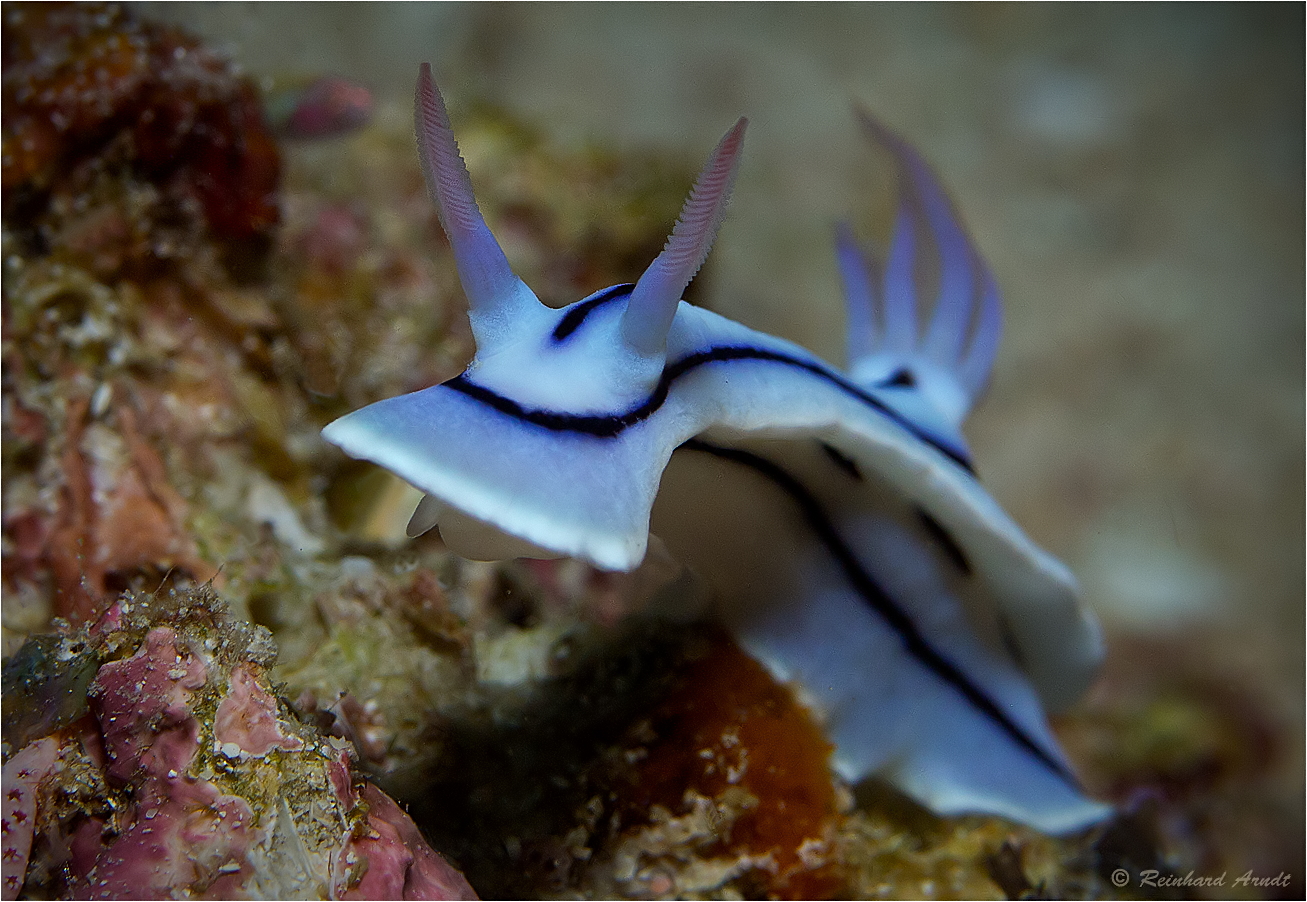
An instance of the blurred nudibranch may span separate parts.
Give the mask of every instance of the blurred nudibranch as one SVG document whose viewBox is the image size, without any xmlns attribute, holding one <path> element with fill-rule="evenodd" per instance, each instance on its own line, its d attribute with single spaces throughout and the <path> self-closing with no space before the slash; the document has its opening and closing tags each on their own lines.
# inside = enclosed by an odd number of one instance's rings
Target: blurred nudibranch
<svg viewBox="0 0 1307 902">
<path fill-rule="evenodd" d="M 631 571 L 644 557 L 651 531 L 712 588 L 717 613 L 743 647 L 818 712 L 834 744 L 833 767 L 850 782 L 877 775 L 942 814 L 977 812 L 1005 816 L 1053 834 L 1077 830 L 1104 818 L 1111 809 L 1085 796 L 1048 726 L 1044 710 L 1065 707 L 1083 693 L 1104 653 L 1099 629 L 1066 568 L 1032 543 L 977 482 L 960 425 L 988 380 L 1002 323 L 998 287 L 918 152 L 863 112 L 865 133 L 895 159 L 900 195 L 892 238 L 882 266 L 865 254 L 845 227 L 835 241 L 847 300 L 849 369 L 843 372 L 791 342 L 753 330 L 680 299 L 708 252 L 723 217 L 741 154 L 745 119 L 724 135 L 701 173 L 661 254 L 634 283 L 612 286 L 560 310 L 545 307 L 517 276 L 482 218 L 441 97 L 424 63 L 417 82 L 416 127 L 422 165 L 466 293 L 476 353 L 465 372 L 443 384 L 369 405 L 328 424 L 323 436 L 352 456 L 378 463 L 426 493 L 408 528 L 411 536 L 437 526 L 450 549 L 473 559 L 574 556 L 610 571 Z M 919 276 L 927 259 L 938 265 L 933 312 L 923 330 L 917 323 Z"/>
</svg>

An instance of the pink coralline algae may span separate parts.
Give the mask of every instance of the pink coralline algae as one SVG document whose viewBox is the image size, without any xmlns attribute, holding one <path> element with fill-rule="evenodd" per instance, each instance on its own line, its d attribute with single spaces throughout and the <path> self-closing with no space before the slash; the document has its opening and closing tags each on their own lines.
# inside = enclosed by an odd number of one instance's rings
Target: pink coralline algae
<svg viewBox="0 0 1307 902">
<path fill-rule="evenodd" d="M 298 737 L 285 734 L 278 725 L 276 700 L 258 684 L 256 675 L 250 665 L 242 664 L 234 669 L 231 676 L 231 691 L 219 706 L 214 726 L 215 739 L 222 745 L 223 751 L 231 757 L 229 750 L 234 748 L 240 755 L 263 756 L 276 747 L 288 751 L 299 751 L 304 745 Z"/>
<path fill-rule="evenodd" d="M 459 900 L 476 898 L 466 880 L 449 866 L 423 839 L 416 825 L 396 803 L 374 786 L 366 784 L 361 794 L 370 809 L 369 820 L 370 833 L 362 837 L 352 837 L 341 857 L 347 868 L 353 860 L 368 860 L 369 866 L 358 884 L 341 892 L 341 899 L 396 899 Z"/>
<path fill-rule="evenodd" d="M 409 817 L 378 789 L 351 777 L 349 749 L 297 720 L 270 690 L 265 668 L 272 654 L 270 642 L 253 628 L 230 623 L 212 590 L 199 590 L 162 601 L 145 596 L 124 597 L 71 648 L 104 660 L 89 688 L 89 713 L 78 722 L 27 745 L 11 757 L 4 770 L 4 899 L 17 898 L 21 892 L 88 898 L 322 898 L 475 899 L 465 879 L 429 847 Z"/>
<path fill-rule="evenodd" d="M 118 837 L 89 855 L 73 856 L 72 869 L 90 898 L 120 898 L 126 890 L 157 898 L 167 897 L 171 887 L 192 885 L 198 875 L 207 884 L 204 895 L 214 898 L 232 897 L 250 875 L 247 855 L 252 835 L 253 812 L 243 799 L 222 794 L 213 783 L 185 776 L 199 748 L 201 725 L 191 714 L 190 693 L 205 686 L 208 679 L 207 667 L 199 658 L 178 650 L 176 633 L 168 626 L 151 629 L 134 657 L 102 666 L 92 687 L 92 708 L 101 726 L 111 777 L 128 782 L 143 776 L 134 818 Z M 89 821 L 80 830 L 89 841 L 97 828 Z"/>
<path fill-rule="evenodd" d="M 122 780 L 131 779 L 138 768 L 153 776 L 184 770 L 193 756 L 198 740 L 198 723 L 190 716 L 189 692 L 204 686 L 207 680 L 207 667 L 197 658 L 176 649 L 176 633 L 169 627 L 157 627 L 147 634 L 145 642 L 131 658 L 106 664 L 100 670 L 90 690 L 94 710 L 101 725 L 106 750 L 111 760 L 109 775 Z"/>
</svg>

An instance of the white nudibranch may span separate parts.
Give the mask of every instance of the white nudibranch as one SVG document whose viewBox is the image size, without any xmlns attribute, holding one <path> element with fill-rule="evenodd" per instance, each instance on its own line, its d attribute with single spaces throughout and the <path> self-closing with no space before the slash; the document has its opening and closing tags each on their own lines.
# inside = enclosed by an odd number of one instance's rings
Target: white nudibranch
<svg viewBox="0 0 1307 902">
<path fill-rule="evenodd" d="M 651 530 L 711 587 L 720 617 L 744 648 L 797 690 L 822 719 L 835 746 L 833 766 L 848 781 L 880 776 L 941 814 L 996 813 L 1054 834 L 1085 828 L 1111 811 L 1082 792 L 1043 714 L 1070 704 L 1085 690 L 1103 654 L 1101 635 L 1068 570 L 1033 544 L 979 485 L 959 426 L 988 379 L 1001 331 L 998 288 L 924 161 L 907 144 L 862 113 L 864 129 L 897 162 L 900 202 L 883 272 L 841 227 L 835 245 L 848 303 L 849 371 L 844 373 L 804 349 L 680 300 L 704 260 L 725 211 L 740 156 L 746 120 L 740 119 L 713 151 L 664 249 L 636 283 L 609 287 L 563 309 L 548 309 L 516 275 L 480 213 L 441 97 L 424 63 L 417 82 L 416 121 L 421 161 L 467 296 L 476 354 L 464 373 L 440 385 L 373 404 L 330 423 L 322 435 L 350 455 L 385 467 L 427 494 L 410 523 L 411 536 L 437 525 L 449 548 L 469 558 L 575 556 L 606 570 L 629 571 L 642 562 Z M 934 311 L 923 331 L 917 324 L 919 273 L 936 264 Z"/>
</svg>

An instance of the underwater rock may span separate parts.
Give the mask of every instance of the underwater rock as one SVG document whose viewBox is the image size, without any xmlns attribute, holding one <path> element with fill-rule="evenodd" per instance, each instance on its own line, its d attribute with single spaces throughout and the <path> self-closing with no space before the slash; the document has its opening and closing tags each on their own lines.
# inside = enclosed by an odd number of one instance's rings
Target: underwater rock
<svg viewBox="0 0 1307 902">
<path fill-rule="evenodd" d="M 266 250 L 279 216 L 277 197 L 280 175 L 280 155 L 264 120 L 254 83 L 238 75 L 229 62 L 177 29 L 139 20 L 123 5 L 17 3 L 5 7 L 3 47 L 4 150 L 1 170 L 6 216 L 33 223 L 69 204 L 76 211 L 76 196 L 106 173 L 124 172 L 163 193 L 158 219 L 175 216 L 195 204 L 212 235 L 233 250 Z M 130 216 L 109 212 L 81 237 L 95 245 L 118 245 L 141 263 L 155 249 L 148 236 L 134 235 Z M 144 194 L 128 191 L 123 202 Z"/>
<path fill-rule="evenodd" d="M 365 784 L 361 793 L 363 801 L 370 807 L 368 824 L 372 832 L 361 838 L 354 837 L 350 853 L 370 863 L 357 885 L 345 891 L 341 898 L 366 899 L 399 899 L 468 900 L 477 898 L 466 880 L 427 844 L 411 818 L 391 799 L 373 785 Z"/>
<path fill-rule="evenodd" d="M 701 656 L 687 662 L 677 686 L 633 733 L 623 758 L 636 762 L 623 777 L 618 813 L 623 829 L 610 854 L 624 892 L 657 895 L 707 892 L 733 880 L 768 898 L 828 898 L 843 885 L 832 842 L 843 816 L 829 761 L 832 746 L 813 717 L 791 692 L 717 630 Z"/>
<path fill-rule="evenodd" d="M 56 579 L 56 613 L 81 623 L 99 613 L 116 575 L 145 570 L 157 565 L 180 567 L 201 580 L 212 578 L 216 570 L 198 557 L 194 543 L 182 528 L 187 505 L 168 483 L 158 453 L 140 439 L 130 407 L 119 408 L 117 417 L 121 438 L 98 426 L 87 442 L 98 454 L 83 453 L 89 406 L 79 399 L 69 403 L 66 433 L 69 443 L 61 457 L 65 476 L 63 499 L 47 552 Z"/>
<path fill-rule="evenodd" d="M 119 591 L 214 579 L 238 524 L 212 512 L 215 441 L 252 431 L 271 465 L 286 473 L 285 396 L 267 387 L 270 336 L 278 323 L 265 296 L 233 283 L 249 277 L 269 250 L 279 217 L 280 158 L 263 120 L 255 87 L 226 60 L 176 29 L 147 22 L 119 4 L 16 4 L 3 9 L 4 365 L 4 577 L 7 650 L 57 616 L 81 623 L 94 621 Z M 206 515 L 209 529 L 197 529 L 195 519 Z"/>
<path fill-rule="evenodd" d="M 73 655 L 104 659 L 88 689 L 89 713 L 77 722 L 33 742 L 12 756 L 5 768 L 5 898 L 14 898 L 26 882 L 27 892 L 90 898 L 164 898 L 182 895 L 206 898 L 476 898 L 462 876 L 432 850 L 407 815 L 379 790 L 351 777 L 348 744 L 325 738 L 297 719 L 274 697 L 266 671 L 276 653 L 265 630 L 233 621 L 211 588 L 161 597 L 130 594 L 117 601 L 95 626 L 80 631 Z"/>
<path fill-rule="evenodd" d="M 32 637 L 3 663 L 3 718 L 4 740 L 11 748 L 23 748 L 33 741 L 77 720 L 87 712 L 87 690 L 99 663 L 95 654 L 86 654 L 84 644 L 71 637 L 45 634 Z"/>
</svg>

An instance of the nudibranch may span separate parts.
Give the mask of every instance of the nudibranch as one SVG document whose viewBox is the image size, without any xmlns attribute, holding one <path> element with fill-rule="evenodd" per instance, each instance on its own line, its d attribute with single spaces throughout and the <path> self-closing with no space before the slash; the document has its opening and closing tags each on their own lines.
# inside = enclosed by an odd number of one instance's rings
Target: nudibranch
<svg viewBox="0 0 1307 902">
<path fill-rule="evenodd" d="M 844 228 L 837 233 L 837 257 L 847 293 L 850 365 L 847 374 L 791 342 L 753 330 L 680 299 L 708 252 L 724 213 L 741 154 L 744 118 L 715 147 L 663 250 L 635 283 L 611 286 L 562 309 L 547 308 L 515 274 L 480 212 L 441 97 L 424 63 L 416 87 L 416 128 L 422 166 L 465 291 L 476 352 L 465 372 L 443 384 L 369 405 L 328 424 L 322 435 L 350 455 L 382 465 L 425 493 L 408 527 L 411 536 L 436 526 L 451 550 L 473 559 L 574 556 L 608 571 L 630 571 L 644 558 L 651 530 L 712 589 L 719 615 L 745 649 L 792 686 L 823 720 L 835 747 L 832 766 L 847 781 L 878 775 L 941 814 L 988 812 L 1055 834 L 1081 829 L 1105 817 L 1111 809 L 1085 796 L 1049 728 L 1043 709 L 1064 708 L 1085 690 L 1103 653 L 1101 634 L 1065 567 L 1033 544 L 978 483 L 960 425 L 988 378 L 1001 329 L 996 285 L 924 161 L 908 145 L 863 113 L 865 129 L 897 161 L 900 201 L 882 273 Z M 917 322 L 919 276 L 925 260 L 938 264 L 933 314 L 923 331 Z"/>
</svg>

